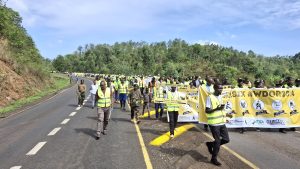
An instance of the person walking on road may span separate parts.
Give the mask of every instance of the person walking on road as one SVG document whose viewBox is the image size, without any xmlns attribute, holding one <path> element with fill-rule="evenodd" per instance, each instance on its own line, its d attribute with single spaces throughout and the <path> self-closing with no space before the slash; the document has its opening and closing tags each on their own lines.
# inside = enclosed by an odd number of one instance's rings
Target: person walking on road
<svg viewBox="0 0 300 169">
<path fill-rule="evenodd" d="M 90 88 L 90 92 L 92 101 L 92 108 L 94 109 L 96 101 L 96 94 L 98 89 L 98 85 L 96 84 L 96 80 L 94 80 L 93 83 Z"/>
<path fill-rule="evenodd" d="M 107 133 L 107 127 L 109 119 L 111 106 L 112 100 L 112 93 L 109 87 L 107 89 L 105 81 L 101 81 L 100 83 L 100 87 L 97 91 L 97 108 L 98 106 L 97 112 L 98 116 L 97 125 L 97 135 L 96 139 L 98 140 L 100 138 L 101 134 L 101 131 L 105 136 Z"/>
<path fill-rule="evenodd" d="M 78 89 L 77 93 L 78 97 L 78 106 L 81 107 L 83 106 L 83 102 L 85 98 L 86 85 L 84 84 L 84 80 L 82 79 L 80 84 L 78 85 Z"/>
<path fill-rule="evenodd" d="M 150 109 L 149 105 L 150 99 L 149 92 L 148 88 L 145 88 L 145 90 L 143 94 L 141 95 L 143 95 L 143 99 L 144 103 L 143 104 L 143 108 L 142 115 L 144 115 L 145 110 L 147 107 L 148 115 L 149 120 L 150 118 Z"/>
<path fill-rule="evenodd" d="M 165 93 L 163 87 L 160 86 L 155 94 L 154 100 L 155 108 L 156 119 L 158 120 L 159 118 L 161 121 L 162 117 L 164 110 L 164 104 L 163 102 L 165 98 Z"/>
<path fill-rule="evenodd" d="M 129 102 L 131 109 L 131 120 L 136 119 L 136 123 L 138 124 L 140 123 L 139 116 L 140 107 L 143 97 L 139 89 L 138 83 L 133 85 L 134 89 L 130 92 L 129 97 Z"/>
<path fill-rule="evenodd" d="M 224 104 L 221 104 L 221 100 L 222 86 L 223 85 L 217 84 L 215 85 L 214 86 L 214 93 L 209 95 L 206 100 L 206 108 L 207 122 L 211 131 L 212 135 L 215 140 L 212 142 L 206 142 L 207 148 L 208 146 L 208 151 L 212 154 L 211 163 L 217 166 L 219 166 L 222 164 L 217 160 L 217 156 L 221 145 L 225 144 L 229 142 L 229 137 L 227 129 L 225 124 L 226 122 L 226 116 L 231 116 L 224 111 Z"/>
<path fill-rule="evenodd" d="M 169 117 L 170 136 L 172 139 L 174 136 L 174 131 L 177 125 L 178 117 L 179 106 L 178 102 L 179 100 L 179 96 L 177 92 L 176 91 L 176 86 L 171 86 L 171 92 L 168 92 L 167 95 L 167 109 Z"/>
<path fill-rule="evenodd" d="M 125 79 L 122 79 L 120 84 L 119 85 L 118 90 L 119 88 L 119 96 L 121 108 L 122 109 L 125 111 L 127 109 L 125 109 L 127 97 L 128 87 L 124 80 Z"/>
</svg>

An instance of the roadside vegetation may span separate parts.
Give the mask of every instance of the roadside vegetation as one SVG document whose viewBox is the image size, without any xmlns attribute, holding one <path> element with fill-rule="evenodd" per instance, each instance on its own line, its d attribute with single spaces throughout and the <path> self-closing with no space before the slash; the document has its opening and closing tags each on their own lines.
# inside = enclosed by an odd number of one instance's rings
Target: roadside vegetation
<svg viewBox="0 0 300 169">
<path fill-rule="evenodd" d="M 51 74 L 51 80 L 52 82 L 43 89 L 37 92 L 34 95 L 20 99 L 10 103 L 9 105 L 4 107 L 0 109 L 0 117 L 4 117 L 8 115 L 9 113 L 14 111 L 27 105 L 29 105 L 47 96 L 54 94 L 58 91 L 69 86 L 70 85 L 69 78 L 67 75 L 57 74 Z"/>
</svg>

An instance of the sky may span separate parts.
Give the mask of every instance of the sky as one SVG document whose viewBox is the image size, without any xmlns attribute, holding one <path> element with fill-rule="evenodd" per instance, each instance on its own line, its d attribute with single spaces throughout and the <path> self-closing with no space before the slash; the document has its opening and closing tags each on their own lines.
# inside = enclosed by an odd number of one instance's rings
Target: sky
<svg viewBox="0 0 300 169">
<path fill-rule="evenodd" d="M 184 40 L 191 44 L 197 43 L 202 44 L 207 44 L 211 43 L 240 50 L 247 52 L 251 50 L 258 54 L 269 56 L 282 55 L 280 56 L 294 55 L 300 51 L 300 16 L 300 1 L 296 0 L 8 0 L 6 6 L 11 8 L 20 13 L 23 20 L 22 24 L 33 39 L 42 56 L 46 58 L 53 59 L 59 55 L 64 55 L 72 53 L 80 46 L 91 43 L 96 44 L 113 44 L 116 42 L 125 42 L 131 40 L 139 42 L 144 41 L 150 43 L 155 42 L 166 41 L 177 38 Z"/>
</svg>

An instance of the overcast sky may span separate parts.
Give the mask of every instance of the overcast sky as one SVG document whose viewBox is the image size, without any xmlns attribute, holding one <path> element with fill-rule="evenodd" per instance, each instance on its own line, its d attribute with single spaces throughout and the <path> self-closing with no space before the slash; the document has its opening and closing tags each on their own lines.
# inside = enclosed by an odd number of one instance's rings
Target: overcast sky
<svg viewBox="0 0 300 169">
<path fill-rule="evenodd" d="M 107 43 L 112 44 L 116 42 L 122 42 L 131 40 L 136 41 L 156 42 L 161 41 L 167 41 L 171 39 L 178 38 L 185 40 L 189 43 L 216 43 L 220 45 L 245 51 L 252 50 L 258 54 L 262 54 L 266 56 L 283 55 L 293 55 L 300 52 L 300 1 L 296 0 L 8 0 L 7 5 L 20 13 L 23 19 L 23 25 L 34 40 L 42 55 L 47 58 L 53 59 L 59 54 L 63 55 L 71 53 L 76 50 L 79 45 L 83 46 L 88 43 Z"/>
</svg>

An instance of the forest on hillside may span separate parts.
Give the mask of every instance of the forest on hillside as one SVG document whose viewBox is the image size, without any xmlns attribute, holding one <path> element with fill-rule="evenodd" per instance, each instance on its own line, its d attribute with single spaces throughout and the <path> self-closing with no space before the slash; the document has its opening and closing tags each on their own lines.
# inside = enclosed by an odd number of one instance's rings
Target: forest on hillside
<svg viewBox="0 0 300 169">
<path fill-rule="evenodd" d="M 107 74 L 142 75 L 154 75 L 184 77 L 199 75 L 203 77 L 209 75 L 221 78 L 227 77 L 233 84 L 238 77 L 246 77 L 251 80 L 258 79 L 263 79 L 269 84 L 284 77 L 291 76 L 298 79 L 300 72 L 300 52 L 294 56 L 280 56 L 268 57 L 257 54 L 250 50 L 246 52 L 236 50 L 232 47 L 223 47 L 218 45 L 210 44 L 203 45 L 199 44 L 190 44 L 183 40 L 179 39 L 175 39 L 167 41 L 150 43 L 127 41 L 129 42 L 116 43 L 112 45 L 106 44 L 88 44 L 84 46 L 79 46 L 75 52 L 71 54 L 57 56 L 53 61 L 53 65 L 58 71 L 98 73 Z"/>
<path fill-rule="evenodd" d="M 38 49 L 37 49 L 33 40 L 26 30 L 22 25 L 22 19 L 18 12 L 15 11 L 10 8 L 6 7 L 2 0 L 0 0 L 0 16 L 1 20 L 0 25 L 0 40 L 1 48 L 0 53 L 0 61 L 4 62 L 8 66 L 14 70 L 17 74 L 22 75 L 27 75 L 29 74 L 39 78 L 41 81 L 49 77 L 49 72 L 51 65 L 50 59 L 44 59 L 40 54 Z"/>
</svg>

